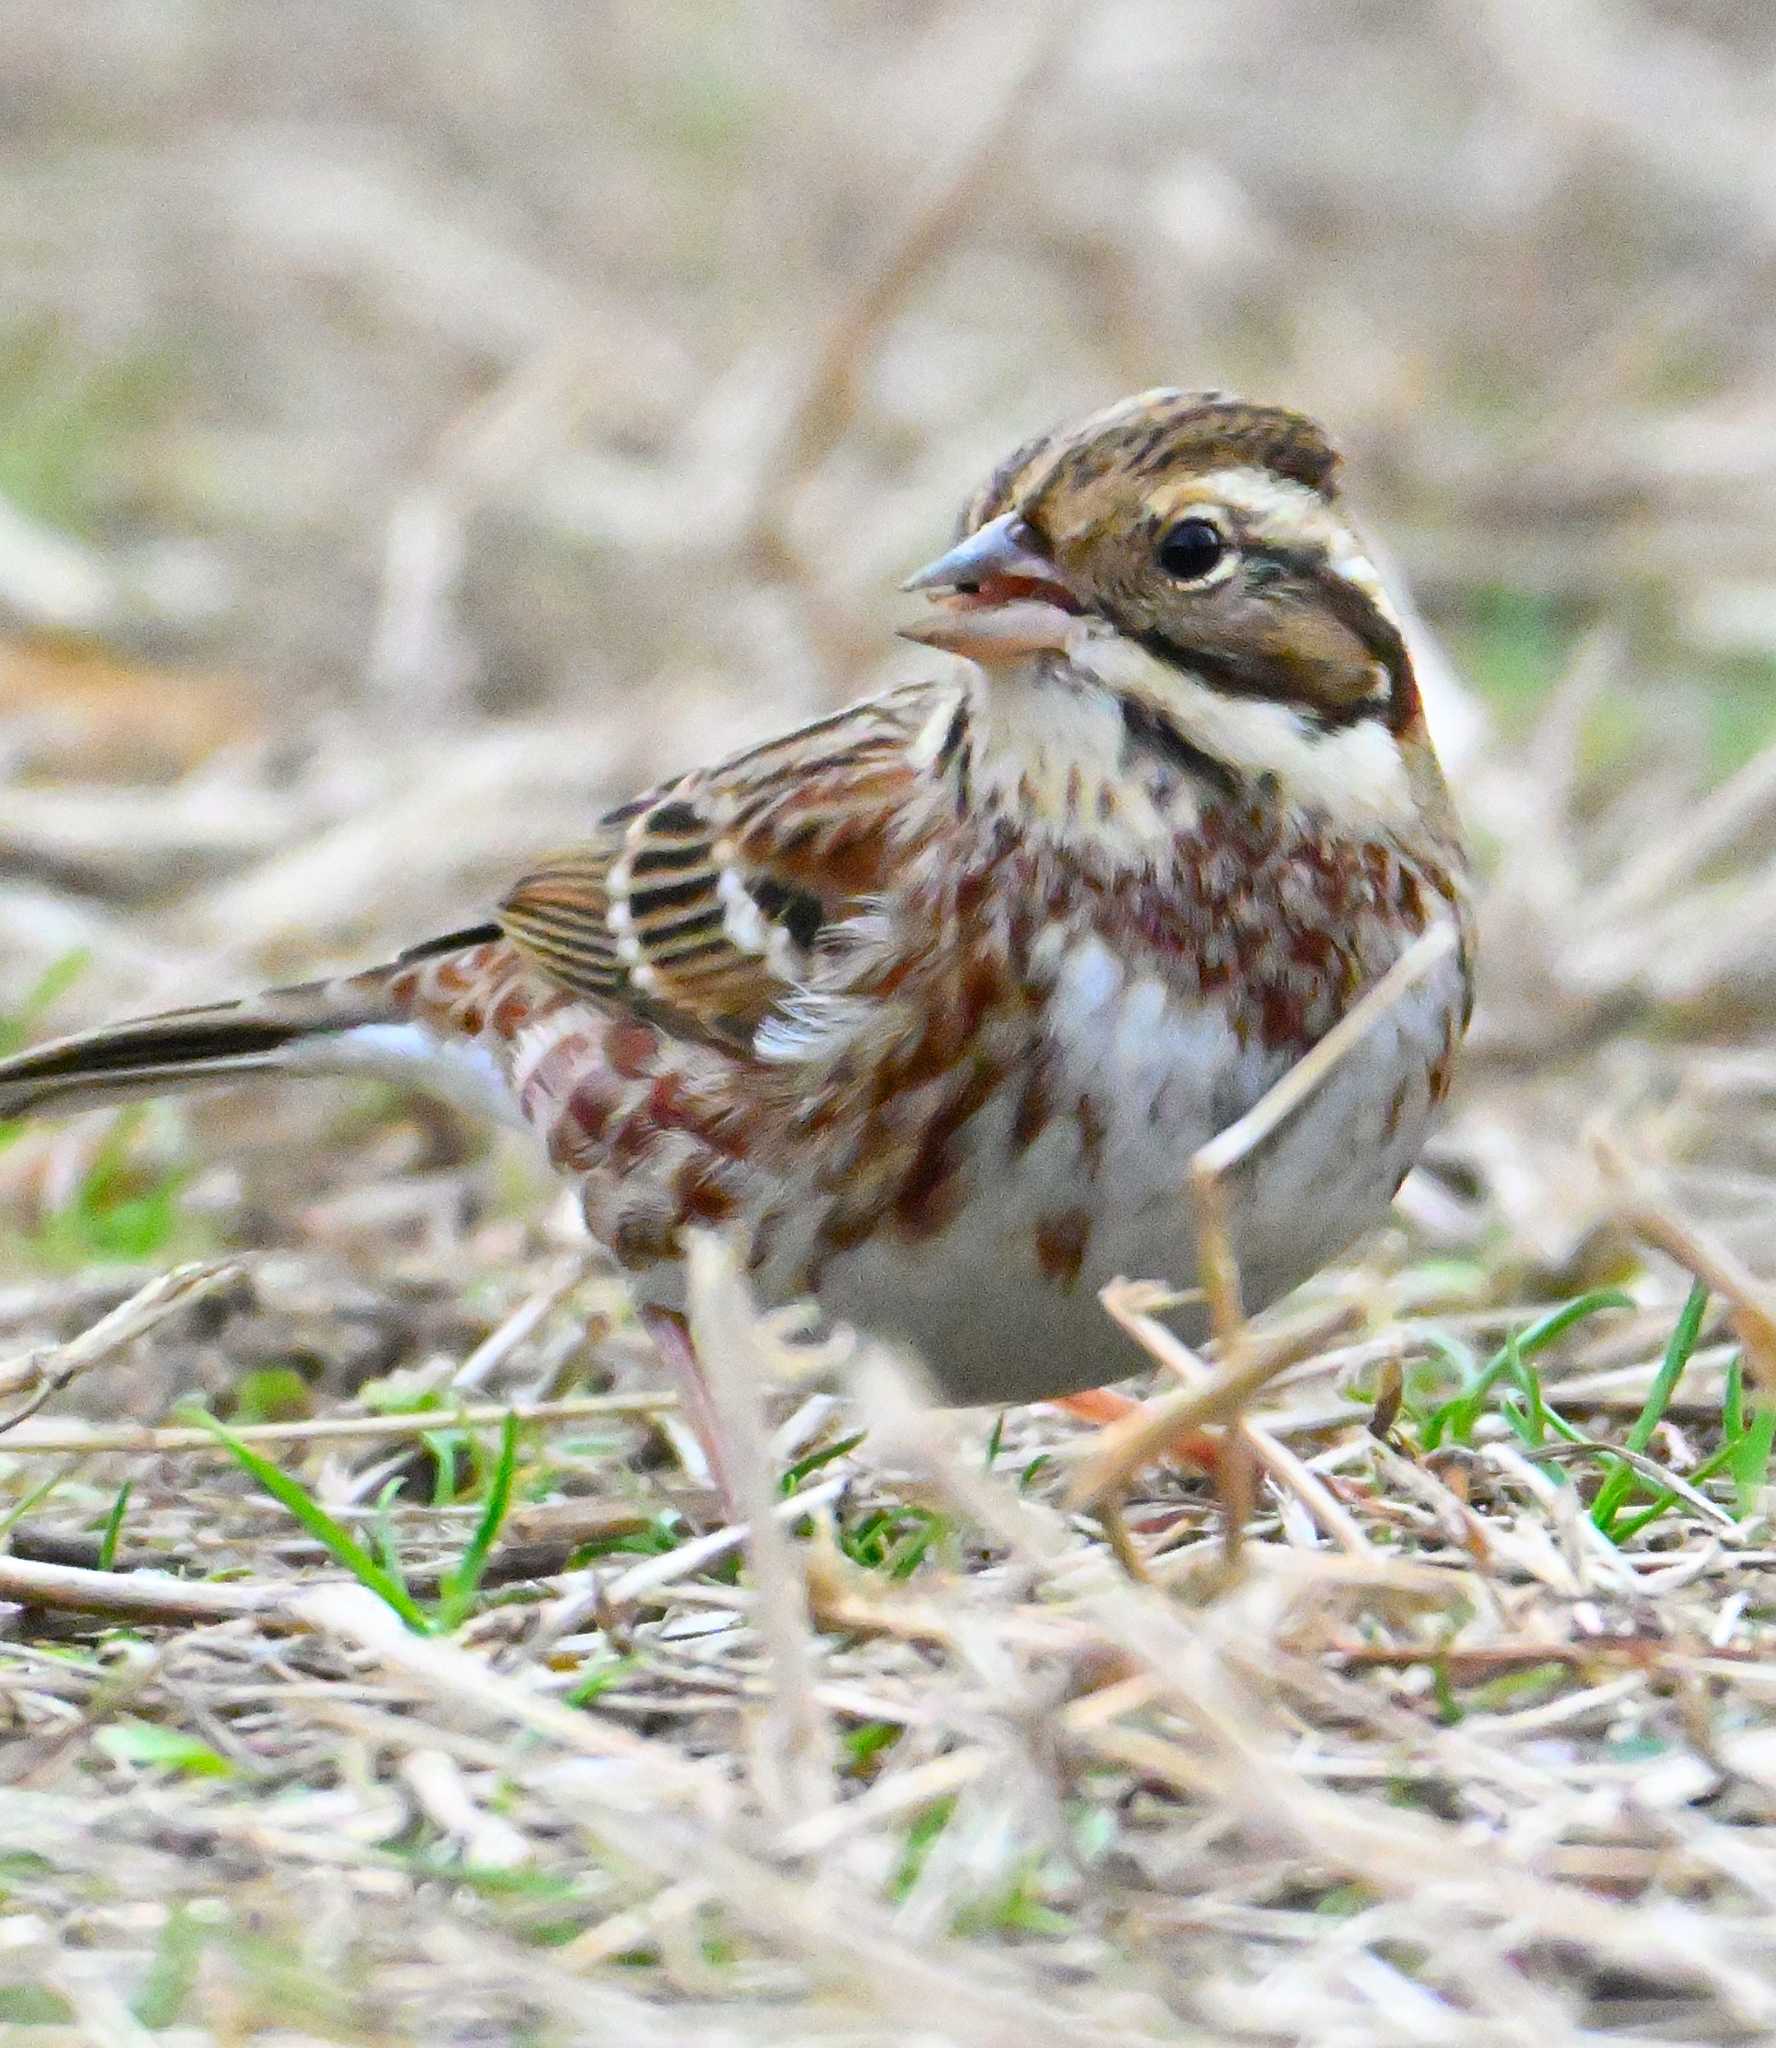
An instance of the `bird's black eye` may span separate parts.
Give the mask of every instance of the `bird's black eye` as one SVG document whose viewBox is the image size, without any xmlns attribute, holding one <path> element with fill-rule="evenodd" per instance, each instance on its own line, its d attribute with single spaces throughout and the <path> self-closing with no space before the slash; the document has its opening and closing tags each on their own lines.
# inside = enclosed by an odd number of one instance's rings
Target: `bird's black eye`
<svg viewBox="0 0 1776 2048">
<path fill-rule="evenodd" d="M 1217 527 L 1207 519 L 1192 516 L 1173 525 L 1161 538 L 1157 551 L 1158 564 L 1166 574 L 1182 581 L 1199 580 L 1209 574 L 1220 562 L 1225 552 L 1226 542 Z"/>
</svg>

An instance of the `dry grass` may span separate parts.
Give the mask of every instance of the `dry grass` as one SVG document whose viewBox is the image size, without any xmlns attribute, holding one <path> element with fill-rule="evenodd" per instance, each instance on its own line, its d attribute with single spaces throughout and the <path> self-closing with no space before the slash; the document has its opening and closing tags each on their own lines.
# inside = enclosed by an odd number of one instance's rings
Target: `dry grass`
<svg viewBox="0 0 1776 2048">
<path fill-rule="evenodd" d="M 1776 1726 L 1769 1448 L 1776 750 L 1773 25 L 1733 0 L 1371 5 L 1354 0 L 606 8 L 15 6 L 0 51 L 0 865 L 0 1010 L 21 1032 L 366 955 L 474 913 L 513 866 L 643 778 L 907 672 L 888 593 L 986 461 L 1035 424 L 1144 382 L 1228 382 L 1322 411 L 1351 450 L 1354 489 L 1419 593 L 1439 724 L 1488 864 L 1482 1004 L 1461 1100 L 1387 1239 L 1206 1362 L 1168 1351 L 1138 1289 L 1109 1304 L 1179 1416 L 1232 1422 L 1221 1480 L 1146 1472 L 1127 1513 L 1150 1583 L 1128 1581 L 1089 1514 L 1104 1456 L 1053 1415 L 935 1417 L 898 1360 L 853 1357 L 837 1394 L 809 1379 L 711 1251 L 697 1308 L 753 1529 L 726 1527 L 624 1301 L 529 1155 L 464 1113 L 370 1085 L 281 1090 L 12 1135 L 0 1155 L 0 1615 L 0 2026 L 31 2043 L 1011 2044 L 1733 2042 L 1776 2032 Z M 280 1506 L 192 1405 L 299 1489 Z"/>
<path fill-rule="evenodd" d="M 245 1483 L 200 1430 L 164 1431 L 158 1449 L 65 1454 L 39 1420 L 10 1439 L 11 1492 L 56 1478 L 14 1527 L 0 1587 L 15 1619 L 0 1655 L 13 1727 L 1 1813 L 9 2013 L 94 2040 L 169 2026 L 177 2038 L 536 2039 L 1131 2042 L 1189 2040 L 1738 2039 L 1768 2031 L 1776 1989 L 1769 1919 L 1776 1781 L 1767 1671 L 1770 1548 L 1761 1520 L 1689 1488 L 1643 1537 L 1611 1543 L 1584 1513 L 1606 1460 L 1560 1470 L 1493 1420 L 1433 1456 L 1416 1394 L 1395 1448 L 1364 1431 L 1322 1324 L 1267 1426 L 1334 1497 L 1356 1540 L 1328 1542 L 1292 1486 L 1261 1494 L 1231 1557 L 1223 1510 L 1201 1482 L 1150 1478 L 1132 1515 L 1154 1582 L 1132 1585 L 1064 1499 L 1078 1435 L 1037 1417 L 940 1427 L 889 1360 L 853 1360 L 854 1407 L 807 1394 L 759 1458 L 762 1483 L 861 1424 L 866 1442 L 806 1469 L 781 1517 L 791 1545 L 741 1544 L 656 1456 L 639 1412 L 544 1413 L 519 1436 L 512 1502 L 468 1620 L 416 1634 Z M 315 1423 L 280 1456 L 348 1528 L 396 1553 L 410 1595 L 430 1619 L 486 1500 L 495 1430 L 442 1400 L 418 1458 Z M 1544 1399 L 1600 1438 L 1649 1380 L 1663 1310 L 1601 1312 L 1537 1360 Z M 763 1389 L 777 1346 L 752 1324 L 734 1276 L 715 1258 L 700 1275 L 699 1327 Z M 570 1292 L 508 1349 L 497 1378 L 524 1413 L 585 1304 Z M 1421 1389 L 1452 1319 L 1402 1314 L 1381 1329 Z M 1682 1394 L 1717 1410 L 1723 1351 L 1705 1329 Z M 1666 1419 L 1654 1477 L 1700 1455 L 1710 1427 Z M 423 1507 L 444 1460 L 460 1470 L 462 1503 Z M 254 1312 L 251 1264 L 211 1343 Z M 1524 1320 L 1504 1306 L 1459 1323 L 1466 1337 Z"/>
</svg>

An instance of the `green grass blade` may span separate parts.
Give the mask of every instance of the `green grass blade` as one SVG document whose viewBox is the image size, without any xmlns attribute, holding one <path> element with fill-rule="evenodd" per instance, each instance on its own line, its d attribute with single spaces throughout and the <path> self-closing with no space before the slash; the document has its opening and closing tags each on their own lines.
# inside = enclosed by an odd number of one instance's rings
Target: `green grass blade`
<svg viewBox="0 0 1776 2048">
<path fill-rule="evenodd" d="M 1473 1385 L 1480 1369 L 1470 1347 L 1440 1331 L 1427 1331 L 1425 1339 L 1426 1357 L 1422 1368 L 1407 1368 L 1402 1375 L 1401 1414 L 1416 1427 L 1421 1449 L 1427 1453 L 1439 1448 L 1452 1411 L 1463 1397 L 1461 1393 L 1435 1400 L 1415 1387 L 1415 1380 L 1441 1368 L 1442 1383 L 1464 1390 Z"/>
<path fill-rule="evenodd" d="M 79 1461 L 71 1459 L 60 1467 L 48 1478 L 29 1490 L 0 1517 L 0 1549 L 4 1549 L 13 1529 L 36 1507 L 61 1485 L 75 1469 Z"/>
<path fill-rule="evenodd" d="M 1726 1368 L 1722 1415 L 1723 1434 L 1728 1441 L 1736 1441 L 1746 1432 L 1747 1418 L 1744 1405 L 1744 1364 L 1742 1354 L 1736 1354 L 1729 1362 Z"/>
<path fill-rule="evenodd" d="M 432 1632 L 427 1618 L 407 1590 L 305 1488 L 243 1441 L 214 1417 L 198 1409 L 191 1418 L 211 1433 L 263 1490 L 282 1505 L 358 1582 L 389 1605 L 409 1627 L 422 1634 Z"/>
<path fill-rule="evenodd" d="M 1692 1287 L 1647 1398 L 1626 1439 L 1628 1449 L 1644 1452 L 1672 1397 L 1698 1341 L 1708 1299 L 1707 1289 L 1698 1281 Z"/>
<path fill-rule="evenodd" d="M 1665 1412 L 1698 1341 L 1708 1299 L 1706 1288 L 1698 1281 L 1691 1288 L 1643 1406 L 1626 1436 L 1626 1448 L 1637 1453 L 1644 1452 Z M 1638 1483 L 1633 1468 L 1623 1465 L 1610 1474 L 1601 1487 L 1591 1509 L 1593 1524 L 1608 1536 L 1617 1514 Z"/>
<path fill-rule="evenodd" d="M 1436 1410 L 1427 1421 L 1423 1438 L 1424 1448 L 1433 1450 L 1446 1440 L 1467 1443 L 1497 1382 L 1508 1375 L 1519 1376 L 1524 1362 L 1548 1347 L 1581 1321 L 1609 1309 L 1634 1307 L 1632 1297 L 1619 1289 L 1595 1289 L 1577 1297 L 1507 1339 L 1469 1388 Z"/>
<path fill-rule="evenodd" d="M 1632 1296 L 1617 1287 L 1590 1290 L 1539 1319 L 1515 1338 L 1519 1358 L 1530 1359 L 1546 1349 L 1579 1323 L 1599 1313 L 1613 1309 L 1631 1309 L 1635 1304 Z"/>
<path fill-rule="evenodd" d="M 393 1523 L 393 1509 L 405 1483 L 401 1476 L 395 1475 L 388 1479 L 379 1491 L 373 1509 L 374 1554 L 382 1567 L 394 1581 L 405 1588 L 406 1578 L 399 1554 L 399 1547 Z"/>
<path fill-rule="evenodd" d="M 1001 1409 L 996 1413 L 985 1449 L 983 1469 L 991 1471 L 1000 1454 L 1008 1411 Z"/>
<path fill-rule="evenodd" d="M 0 1017 L 0 1053 L 11 1053 L 21 1049 L 33 1034 L 45 1014 L 74 984 L 90 965 L 92 954 L 89 948 L 76 948 L 51 963 L 12 1013 Z"/>
<path fill-rule="evenodd" d="M 1773 1446 L 1776 1442 L 1776 1409 L 1756 1402 L 1748 1408 L 1745 1401 L 1743 1357 L 1737 1355 L 1728 1363 L 1722 1409 L 1723 1442 L 1688 1475 L 1692 1487 L 1724 1470 L 1732 1481 L 1738 1513 L 1743 1518 L 1754 1513 L 1768 1478 Z M 1680 1495 L 1665 1490 L 1649 1506 L 1615 1529 L 1615 1541 L 1624 1544 L 1680 1503 Z"/>
<path fill-rule="evenodd" d="M 1664 1491 L 1657 1496 L 1652 1504 L 1619 1525 L 1613 1532 L 1613 1541 L 1624 1544 L 1650 1524 L 1680 1504 L 1681 1498 L 1675 1491 Z M 1723 1445 L 1699 1463 L 1688 1477 L 1688 1484 L 1693 1488 L 1723 1469 L 1729 1468 L 1740 1445 L 1736 1442 Z"/>
<path fill-rule="evenodd" d="M 610 1658 L 582 1670 L 582 1674 L 563 1697 L 567 1705 L 577 1707 L 589 1706 L 604 1692 L 623 1678 L 641 1667 L 641 1658 L 631 1653 Z"/>
<path fill-rule="evenodd" d="M 1768 1483 L 1773 1446 L 1776 1442 L 1776 1406 L 1754 1405 L 1746 1427 L 1732 1445 L 1728 1463 L 1740 1516 L 1750 1515 L 1756 1509 L 1760 1494 Z"/>
<path fill-rule="evenodd" d="M 106 1571 L 114 1569 L 124 1518 L 133 1489 L 133 1481 L 125 1481 L 119 1489 L 106 1519 L 101 1536 L 98 1555 L 98 1569 Z"/>
<path fill-rule="evenodd" d="M 517 1415 L 509 1412 L 502 1421 L 500 1449 L 481 1515 L 459 1563 L 445 1580 L 438 1605 L 438 1625 L 446 1631 L 456 1628 L 470 1609 L 491 1553 L 510 1506 L 516 1469 L 519 1426 Z"/>
<path fill-rule="evenodd" d="M 1502 1397 L 1498 1405 L 1499 1414 L 1520 1441 L 1530 1448 L 1538 1447 L 1543 1438 L 1532 1413 L 1513 1392 Z"/>
<path fill-rule="evenodd" d="M 786 1498 L 794 1494 L 810 1475 L 858 1447 L 865 1439 L 865 1432 L 859 1431 L 812 1451 L 786 1469 L 779 1482 L 779 1491 Z"/>
<path fill-rule="evenodd" d="M 459 1453 L 463 1452 L 468 1441 L 463 1432 L 453 1429 L 441 1429 L 423 1433 L 421 1441 L 433 1461 L 434 1472 L 431 1505 L 435 1508 L 445 1508 L 456 1504 L 459 1491 Z"/>
</svg>

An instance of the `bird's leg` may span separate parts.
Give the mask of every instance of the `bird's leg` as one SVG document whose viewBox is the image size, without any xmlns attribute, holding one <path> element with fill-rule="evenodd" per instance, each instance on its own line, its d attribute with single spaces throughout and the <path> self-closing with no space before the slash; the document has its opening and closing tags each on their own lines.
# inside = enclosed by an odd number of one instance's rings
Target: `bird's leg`
<svg viewBox="0 0 1776 2048">
<path fill-rule="evenodd" d="M 1086 1422 L 1107 1427 L 1142 1409 L 1143 1403 L 1104 1387 L 1058 1398 L 1047 1404 Z M 1169 1444 L 1155 1463 L 1169 1464 L 1178 1458 L 1212 1477 L 1218 1473 L 1223 1446 L 1219 1434 L 1203 1429 L 1189 1429 Z"/>
<path fill-rule="evenodd" d="M 722 1453 L 720 1425 L 714 1401 L 694 1348 L 686 1318 L 679 1311 L 656 1306 L 642 1306 L 640 1316 L 661 1357 L 680 1396 L 684 1418 L 704 1456 L 712 1480 L 720 1496 L 723 1510 L 730 1521 L 741 1520 Z"/>
<path fill-rule="evenodd" d="M 1223 1444 L 1218 1433 L 1191 1427 L 1167 1443 L 1151 1462 L 1156 1467 L 1172 1467 L 1182 1462 L 1219 1480 L 1223 1469 Z M 1101 1387 L 1054 1399 L 1047 1405 L 1105 1429 L 1144 1409 L 1145 1403 Z M 1121 1496 L 1098 1499 L 1093 1508 L 1111 1550 L 1130 1577 L 1141 1583 L 1152 1582 L 1128 1524 Z"/>
</svg>

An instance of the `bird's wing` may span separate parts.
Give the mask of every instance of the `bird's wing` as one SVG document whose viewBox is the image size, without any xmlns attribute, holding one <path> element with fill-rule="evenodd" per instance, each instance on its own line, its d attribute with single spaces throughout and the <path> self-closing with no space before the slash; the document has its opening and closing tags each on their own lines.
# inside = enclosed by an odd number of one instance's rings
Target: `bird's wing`
<svg viewBox="0 0 1776 2048">
<path fill-rule="evenodd" d="M 944 698 L 925 685 L 870 701 L 659 788 L 607 814 L 591 839 L 541 862 L 500 905 L 499 922 L 515 944 L 557 983 L 603 1005 L 631 1009 L 682 1035 L 748 1050 L 761 1023 L 806 980 L 820 937 L 889 887 L 891 865 L 916 838 L 933 772 L 916 751 L 917 737 L 943 713 Z"/>
</svg>

